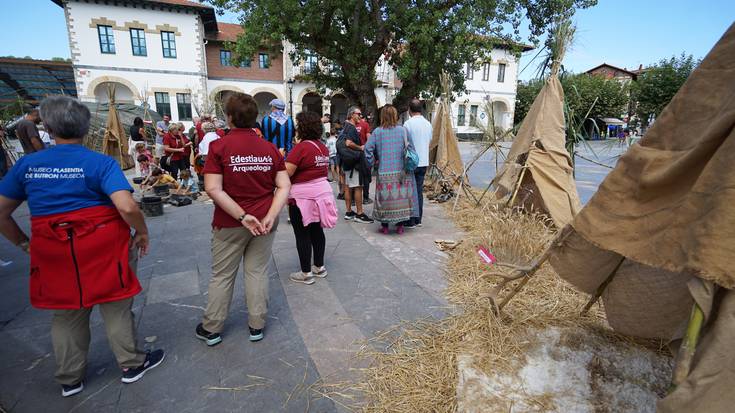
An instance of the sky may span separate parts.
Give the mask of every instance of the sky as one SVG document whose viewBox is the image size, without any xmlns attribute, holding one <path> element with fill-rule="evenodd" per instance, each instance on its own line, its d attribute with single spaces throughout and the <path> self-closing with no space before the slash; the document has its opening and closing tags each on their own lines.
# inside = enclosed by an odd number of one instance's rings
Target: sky
<svg viewBox="0 0 735 413">
<path fill-rule="evenodd" d="M 645 66 L 680 53 L 692 54 L 697 58 L 704 57 L 735 19 L 735 0 L 598 0 L 597 6 L 577 12 L 574 19 L 577 26 L 576 39 L 564 62 L 565 69 L 576 73 L 585 71 L 603 63 L 634 70 L 641 64 Z M 12 18 L 4 18 L 3 29 L 0 39 L 0 56 L 11 55 L 21 57 L 29 56 L 38 59 L 49 59 L 53 57 L 68 58 L 70 54 L 63 10 L 50 0 L 0 0 L 6 6 L 13 3 Z M 532 60 L 538 50 L 525 53 L 519 65 L 523 70 L 519 77 L 523 80 L 534 78 L 540 59 Z M 237 22 L 237 17 L 231 14 L 217 17 L 222 22 Z M 5 7 L 7 13 L 11 7 Z"/>
</svg>

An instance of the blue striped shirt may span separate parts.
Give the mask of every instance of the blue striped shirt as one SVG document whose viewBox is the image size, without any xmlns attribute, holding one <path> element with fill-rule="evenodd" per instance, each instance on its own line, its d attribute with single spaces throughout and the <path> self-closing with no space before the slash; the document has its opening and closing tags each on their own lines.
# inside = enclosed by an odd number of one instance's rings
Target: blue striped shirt
<svg viewBox="0 0 735 413">
<path fill-rule="evenodd" d="M 292 142 L 295 134 L 294 122 L 290 116 L 283 125 L 280 124 L 269 116 L 265 116 L 262 121 L 261 131 L 265 139 L 275 145 L 280 149 L 284 149 L 286 153 L 290 152 L 293 144 Z"/>
</svg>

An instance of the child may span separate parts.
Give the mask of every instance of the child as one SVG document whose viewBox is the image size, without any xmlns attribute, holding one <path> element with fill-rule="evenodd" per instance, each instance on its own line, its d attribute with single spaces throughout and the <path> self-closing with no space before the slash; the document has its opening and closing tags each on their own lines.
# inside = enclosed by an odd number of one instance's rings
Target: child
<svg viewBox="0 0 735 413">
<path fill-rule="evenodd" d="M 145 179 L 143 183 L 141 183 L 141 190 L 145 192 L 149 188 L 159 185 L 167 184 L 174 189 L 178 189 L 178 185 L 175 179 L 170 175 L 166 173 L 161 169 L 157 167 L 155 167 L 148 178 Z"/>
<path fill-rule="evenodd" d="M 193 178 L 190 169 L 185 169 L 179 172 L 179 177 L 177 194 L 190 195 L 196 196 L 199 192 L 198 184 L 198 180 Z"/>
<path fill-rule="evenodd" d="M 144 177 L 148 177 L 150 174 L 150 167 L 151 163 L 149 158 L 145 155 L 138 155 L 137 160 L 138 168 L 139 172 L 139 176 Z"/>
<path fill-rule="evenodd" d="M 142 142 L 135 143 L 135 153 L 134 158 L 136 162 L 136 172 L 139 177 L 143 176 L 147 176 L 149 174 L 141 172 L 140 160 L 141 156 L 145 156 L 148 160 L 149 165 L 153 158 L 153 157 L 149 150 L 146 149 L 146 144 Z"/>
<path fill-rule="evenodd" d="M 326 144 L 329 150 L 329 169 L 332 176 L 327 180 L 333 181 L 335 176 L 338 176 L 337 154 L 337 150 L 336 146 L 337 140 L 335 128 L 330 131 L 330 135 L 327 139 Z"/>
</svg>

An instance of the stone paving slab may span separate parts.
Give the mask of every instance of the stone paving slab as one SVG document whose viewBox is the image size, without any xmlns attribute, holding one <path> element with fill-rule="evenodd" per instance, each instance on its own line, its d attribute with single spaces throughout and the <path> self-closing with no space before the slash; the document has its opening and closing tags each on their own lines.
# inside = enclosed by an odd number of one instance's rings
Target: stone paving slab
<svg viewBox="0 0 735 413">
<path fill-rule="evenodd" d="M 51 312 L 33 309 L 28 302 L 28 257 L 4 240 L 0 240 L 0 258 L 13 263 L 0 269 L 0 286 L 5 296 L 0 302 L 0 383 L 0 407 L 13 412 L 199 412 L 205 410 L 263 412 L 337 412 L 345 409 L 307 390 L 317 380 L 335 381 L 355 373 L 353 356 L 367 338 L 404 320 L 444 314 L 442 263 L 445 257 L 432 246 L 436 231 L 446 234 L 456 230 L 442 220 L 439 206 L 428 206 L 429 220 L 423 229 L 390 238 L 377 237 L 377 226 L 343 222 L 327 232 L 326 264 L 330 275 L 310 286 L 289 282 L 288 274 L 299 269 L 292 229 L 282 213 L 269 272 L 270 297 L 268 323 L 264 341 L 249 343 L 242 275 L 237 278 L 231 311 L 223 332 L 223 343 L 210 349 L 192 334 L 206 304 L 208 282 L 211 274 L 210 225 L 213 205 L 199 202 L 185 207 L 165 207 L 165 215 L 147 219 L 152 239 L 151 254 L 139 261 L 138 274 L 144 291 L 136 297 L 133 307 L 141 346 L 147 349 L 166 348 L 167 360 L 137 383 L 127 385 L 120 383 L 120 372 L 110 351 L 98 311 L 93 311 L 91 321 L 92 334 L 85 391 L 65 400 L 53 378 L 55 366 L 50 339 Z M 28 231 L 28 211 L 24 205 L 14 214 L 22 227 Z"/>
</svg>

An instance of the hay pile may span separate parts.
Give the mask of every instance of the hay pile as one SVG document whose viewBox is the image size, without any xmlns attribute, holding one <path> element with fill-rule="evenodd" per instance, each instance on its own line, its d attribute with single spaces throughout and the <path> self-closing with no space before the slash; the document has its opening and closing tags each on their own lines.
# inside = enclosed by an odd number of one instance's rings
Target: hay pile
<svg viewBox="0 0 735 413">
<path fill-rule="evenodd" d="M 461 200 L 457 209 L 449 214 L 466 235 L 461 244 L 452 251 L 448 266 L 447 298 L 453 306 L 448 317 L 440 320 L 424 320 L 403 324 L 371 340 L 360 357 L 370 361 L 370 366 L 363 370 L 362 382 L 334 386 L 325 391 L 342 396 L 341 401 L 358 411 L 377 412 L 534 411 L 555 411 L 561 407 L 553 394 L 525 394 L 522 381 L 519 394 L 509 394 L 519 387 L 519 373 L 528 362 L 527 354 L 538 350 L 540 336 L 555 334 L 568 353 L 583 349 L 593 355 L 585 359 L 591 365 L 583 367 L 593 371 L 605 345 L 620 349 L 622 355 L 633 352 L 652 355 L 654 369 L 662 370 L 662 374 L 655 378 L 638 376 L 626 379 L 623 371 L 614 379 L 629 387 L 630 381 L 643 388 L 642 392 L 660 396 L 668 384 L 670 365 L 667 356 L 662 356 L 660 343 L 636 343 L 614 334 L 606 327 L 601 309 L 596 305 L 583 317 L 579 312 L 589 298 L 575 291 L 555 274 L 550 266 L 544 265 L 498 317 L 491 309 L 492 288 L 499 282 L 498 272 L 510 274 L 511 268 L 485 265 L 477 256 L 476 245 L 486 246 L 501 262 L 527 266 L 544 251 L 555 235 L 547 217 L 503 208 L 488 202 L 477 208 Z M 462 394 L 467 389 L 459 389 L 460 376 L 471 370 L 475 376 L 484 376 L 483 380 L 505 385 L 486 395 L 481 404 L 467 401 Z M 594 400 L 595 411 L 608 411 L 605 400 Z M 602 398 L 607 392 L 592 392 L 593 397 Z M 597 380 L 595 387 L 608 385 Z M 634 383 L 650 379 L 653 383 Z"/>
</svg>

